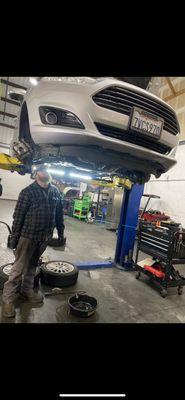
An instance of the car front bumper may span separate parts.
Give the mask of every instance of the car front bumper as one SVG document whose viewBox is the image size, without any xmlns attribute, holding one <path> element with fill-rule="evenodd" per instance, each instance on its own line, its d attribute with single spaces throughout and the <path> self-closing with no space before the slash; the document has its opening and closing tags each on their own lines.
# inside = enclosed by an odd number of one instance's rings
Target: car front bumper
<svg viewBox="0 0 185 400">
<path fill-rule="evenodd" d="M 119 154 L 118 160 L 122 156 L 134 159 L 140 160 L 141 164 L 145 163 L 145 168 L 150 165 L 158 165 L 157 169 L 161 170 L 165 172 L 175 165 L 176 163 L 175 157 L 176 147 L 172 149 L 169 155 L 164 155 L 143 147 L 134 144 L 110 137 L 106 137 L 98 132 L 94 132 L 85 130 L 70 128 L 62 128 L 50 126 L 37 125 L 32 127 L 32 137 L 37 136 L 37 142 L 42 148 L 46 145 L 56 146 L 64 149 L 65 154 L 68 150 L 70 154 L 70 147 L 76 147 L 76 154 L 78 157 L 78 151 L 79 147 L 86 148 L 91 148 L 91 153 L 95 147 L 108 151 L 107 158 L 107 163 L 111 163 L 110 153 L 111 151 L 114 159 Z M 155 171 L 156 167 L 151 167 L 154 169 L 153 174 Z M 47 143 L 45 142 L 47 137 Z"/>
<path fill-rule="evenodd" d="M 79 148 L 84 148 L 84 154 L 89 147 L 94 155 L 94 162 L 96 157 L 101 157 L 101 149 L 104 154 L 104 159 L 107 165 L 112 163 L 112 159 L 116 163 L 116 156 L 120 163 L 125 165 L 125 159 L 132 160 L 130 164 L 134 169 L 134 160 L 138 160 L 137 165 L 140 164 L 142 170 L 150 169 L 151 173 L 155 174 L 156 170 L 160 170 L 165 173 L 168 170 L 176 163 L 175 158 L 175 154 L 179 139 L 179 135 L 176 136 L 168 132 L 163 129 L 159 142 L 172 149 L 167 156 L 149 149 L 145 147 L 104 135 L 100 133 L 94 123 L 99 123 L 116 128 L 124 130 L 129 133 L 128 129 L 129 125 L 129 116 L 99 106 L 93 101 L 92 97 L 94 93 L 89 93 L 69 92 L 63 93 L 55 91 L 53 99 L 50 93 L 47 95 L 51 97 L 45 97 L 45 103 L 38 102 L 38 99 L 33 98 L 28 107 L 30 122 L 30 129 L 32 138 L 34 142 L 44 148 L 47 144 L 54 147 L 61 147 L 64 153 L 70 152 L 70 148 L 75 147 L 74 153 L 78 159 L 78 153 L 82 154 Z M 64 108 L 74 113 L 82 122 L 86 129 L 73 128 L 45 125 L 41 123 L 38 110 L 39 106 L 45 104 L 60 108 Z M 95 152 L 95 148 L 99 148 L 99 152 Z M 106 158 L 106 150 L 107 152 L 107 161 Z"/>
</svg>

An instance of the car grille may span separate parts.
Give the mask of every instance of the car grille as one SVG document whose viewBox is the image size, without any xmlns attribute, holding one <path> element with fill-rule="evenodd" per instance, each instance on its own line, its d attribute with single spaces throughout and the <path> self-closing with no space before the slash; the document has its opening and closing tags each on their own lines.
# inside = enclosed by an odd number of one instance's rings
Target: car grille
<svg viewBox="0 0 185 400">
<path fill-rule="evenodd" d="M 171 148 L 162 144 L 158 142 L 152 141 L 149 138 L 137 133 L 129 132 L 128 134 L 126 131 L 106 125 L 98 123 L 95 123 L 96 126 L 99 132 L 104 135 L 109 137 L 113 137 L 114 138 L 141 146 L 157 152 L 163 154 L 168 154 L 171 149 Z"/>
<path fill-rule="evenodd" d="M 138 107 L 156 116 L 160 117 L 164 119 L 164 129 L 174 135 L 177 135 L 179 131 L 179 125 L 176 116 L 175 112 L 174 112 L 164 105 L 153 99 L 141 93 L 136 92 L 122 87 L 116 86 L 111 86 L 95 94 L 92 98 L 95 103 L 100 106 L 123 114 L 130 115 L 131 111 L 133 107 Z"/>
</svg>

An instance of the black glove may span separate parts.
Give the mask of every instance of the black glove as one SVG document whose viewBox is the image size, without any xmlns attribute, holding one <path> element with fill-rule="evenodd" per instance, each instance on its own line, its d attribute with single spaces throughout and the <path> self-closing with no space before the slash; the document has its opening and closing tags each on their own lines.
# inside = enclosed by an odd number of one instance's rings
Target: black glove
<svg viewBox="0 0 185 400">
<path fill-rule="evenodd" d="M 19 239 L 19 238 L 16 237 L 10 234 L 8 237 L 7 246 L 9 248 L 13 250 L 16 249 Z"/>
<path fill-rule="evenodd" d="M 66 243 L 66 236 L 65 238 L 63 234 L 58 234 L 58 237 L 61 244 L 63 247 Z"/>
</svg>

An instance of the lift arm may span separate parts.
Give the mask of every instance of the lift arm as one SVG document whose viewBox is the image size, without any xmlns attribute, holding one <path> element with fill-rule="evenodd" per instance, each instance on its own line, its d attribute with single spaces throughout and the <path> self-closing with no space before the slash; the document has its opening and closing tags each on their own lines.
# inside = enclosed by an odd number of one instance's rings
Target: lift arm
<svg viewBox="0 0 185 400">
<path fill-rule="evenodd" d="M 104 180 L 95 180 L 95 179 L 90 182 L 93 185 L 100 186 L 112 188 L 119 187 L 117 186 L 127 188 L 129 190 L 131 189 L 133 184 L 129 179 L 123 178 L 114 177 L 112 181 L 113 182 L 108 182 Z"/>
<path fill-rule="evenodd" d="M 16 171 L 17 172 L 22 175 L 24 175 L 27 171 L 28 173 L 26 166 L 23 165 L 17 158 L 9 156 L 9 155 L 2 153 L 0 153 L 0 169 L 8 170 L 12 172 Z"/>
</svg>

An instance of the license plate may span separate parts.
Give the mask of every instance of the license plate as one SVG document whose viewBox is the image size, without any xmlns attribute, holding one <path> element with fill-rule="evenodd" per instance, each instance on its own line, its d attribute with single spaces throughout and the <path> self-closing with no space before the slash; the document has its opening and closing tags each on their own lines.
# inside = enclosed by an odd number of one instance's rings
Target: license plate
<svg viewBox="0 0 185 400">
<path fill-rule="evenodd" d="M 164 121 L 163 119 L 149 113 L 148 113 L 141 109 L 137 108 L 133 108 L 133 112 L 131 118 L 130 129 L 152 137 L 158 139 L 159 139 L 163 128 Z"/>
</svg>

